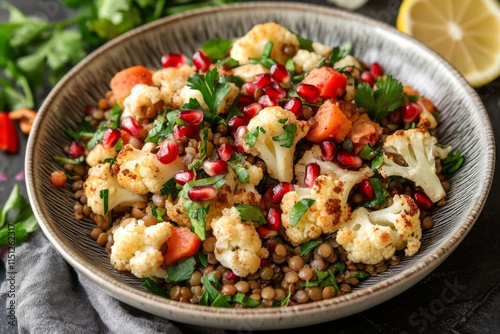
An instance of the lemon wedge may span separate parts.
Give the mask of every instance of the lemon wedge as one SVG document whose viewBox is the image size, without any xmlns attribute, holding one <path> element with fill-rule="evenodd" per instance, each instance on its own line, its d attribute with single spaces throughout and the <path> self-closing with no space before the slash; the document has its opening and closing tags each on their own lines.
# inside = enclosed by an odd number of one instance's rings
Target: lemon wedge
<svg viewBox="0 0 500 334">
<path fill-rule="evenodd" d="M 456 67 L 459 72 L 467 79 L 472 86 L 478 87 L 492 81 L 500 75 L 500 6 L 497 0 L 404 0 L 399 10 L 396 25 L 399 30 L 413 36 L 434 50 Z"/>
</svg>

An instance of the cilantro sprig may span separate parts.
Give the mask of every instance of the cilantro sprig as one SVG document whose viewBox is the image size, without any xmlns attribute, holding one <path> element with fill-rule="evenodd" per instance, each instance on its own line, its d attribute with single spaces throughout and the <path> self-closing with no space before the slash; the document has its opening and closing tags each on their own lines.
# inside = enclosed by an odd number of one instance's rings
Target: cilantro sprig
<svg viewBox="0 0 500 334">
<path fill-rule="evenodd" d="M 388 74 L 385 78 L 379 77 L 375 83 L 376 89 L 372 89 L 368 83 L 361 83 L 357 89 L 355 99 L 356 105 L 365 109 L 366 109 L 370 118 L 376 121 L 379 121 L 401 106 L 405 101 L 403 94 L 403 87 L 401 83 Z"/>
<path fill-rule="evenodd" d="M 216 115 L 219 106 L 231 90 L 229 86 L 230 81 L 219 82 L 219 77 L 218 70 L 215 68 L 206 73 L 205 75 L 201 74 L 194 74 L 188 78 L 188 86 L 192 89 L 200 91 L 206 104 L 207 104 L 210 114 Z"/>
</svg>

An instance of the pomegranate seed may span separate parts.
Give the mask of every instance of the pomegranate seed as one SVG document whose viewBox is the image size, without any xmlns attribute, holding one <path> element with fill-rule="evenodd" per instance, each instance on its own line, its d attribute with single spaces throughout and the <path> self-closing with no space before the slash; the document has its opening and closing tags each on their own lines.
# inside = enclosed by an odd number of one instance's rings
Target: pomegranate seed
<svg viewBox="0 0 500 334">
<path fill-rule="evenodd" d="M 178 170 L 174 175 L 174 181 L 178 184 L 182 186 L 187 183 L 193 180 L 195 176 L 195 174 L 193 171 L 189 170 Z"/>
<path fill-rule="evenodd" d="M 248 82 L 242 85 L 242 91 L 247 95 L 253 96 L 255 92 L 259 87 L 256 83 Z"/>
<path fill-rule="evenodd" d="M 266 267 L 270 266 L 270 263 L 268 259 L 261 259 L 261 267 Z"/>
<path fill-rule="evenodd" d="M 339 151 L 337 155 L 337 160 L 340 165 L 345 169 L 352 170 L 356 170 L 360 168 L 362 164 L 362 160 L 359 156 L 352 152 L 343 151 Z"/>
<path fill-rule="evenodd" d="M 157 153 L 157 159 L 163 164 L 168 164 L 174 161 L 178 156 L 178 149 L 177 144 L 173 141 L 168 139 L 166 140 L 165 140 L 161 143 L 159 151 Z"/>
<path fill-rule="evenodd" d="M 205 185 L 201 186 L 195 186 L 191 187 L 188 191 L 188 197 L 191 201 L 196 202 L 211 200 L 215 198 L 217 194 L 217 189 L 212 185 Z"/>
<path fill-rule="evenodd" d="M 263 93 L 273 99 L 281 99 L 285 97 L 286 96 L 286 92 L 284 89 L 280 88 L 280 89 L 270 86 L 269 87 L 265 87 L 263 90 Z"/>
<path fill-rule="evenodd" d="M 305 84 L 301 83 L 297 85 L 297 89 L 296 90 L 298 95 L 305 100 L 310 103 L 315 103 L 319 100 L 320 93 L 319 89 L 315 86 L 309 84 Z"/>
<path fill-rule="evenodd" d="M 231 159 L 233 151 L 231 144 L 227 143 L 224 143 L 218 147 L 218 153 L 220 157 L 223 161 L 227 161 Z"/>
<path fill-rule="evenodd" d="M 291 99 L 284 105 L 284 107 L 283 108 L 290 111 L 297 117 L 301 116 L 303 110 L 302 106 L 302 102 L 301 99 L 295 97 Z"/>
<path fill-rule="evenodd" d="M 183 110 L 179 112 L 179 118 L 186 123 L 192 126 L 197 126 L 203 121 L 204 115 L 202 111 L 198 109 L 193 109 L 191 110 Z"/>
<path fill-rule="evenodd" d="M 265 95 L 263 95 L 259 98 L 258 103 L 261 104 L 264 108 L 267 107 L 278 106 L 279 104 L 277 100 L 270 97 L 271 96 Z"/>
<path fill-rule="evenodd" d="M 308 163 L 310 164 L 306 165 L 305 172 L 304 181 L 305 187 L 310 188 L 314 187 L 313 186 L 315 181 L 320 174 L 321 170 L 320 166 L 316 163 Z"/>
<path fill-rule="evenodd" d="M 363 179 L 359 184 L 358 189 L 365 199 L 373 199 L 375 195 L 374 189 L 372 184 L 370 180 L 368 179 Z"/>
<path fill-rule="evenodd" d="M 57 170 L 53 172 L 52 172 L 50 176 L 50 181 L 53 185 L 57 187 L 63 187 L 67 180 L 67 176 L 65 172 L 63 171 Z"/>
<path fill-rule="evenodd" d="M 205 72 L 209 69 L 212 64 L 210 60 L 203 51 L 199 50 L 194 53 L 194 54 L 192 59 L 194 64 L 197 69 L 203 72 Z"/>
<path fill-rule="evenodd" d="M 173 128 L 173 135 L 175 140 L 179 140 L 183 138 L 184 137 L 191 138 L 196 132 L 197 128 L 193 126 L 185 125 L 181 125 L 175 124 Z"/>
<path fill-rule="evenodd" d="M 423 191 L 418 190 L 413 194 L 413 198 L 415 202 L 419 209 L 426 210 L 432 209 L 433 203 L 430 199 Z"/>
<path fill-rule="evenodd" d="M 186 62 L 185 56 L 183 54 L 173 53 L 169 53 L 162 56 L 161 61 L 163 68 L 167 68 L 172 67 L 178 68 L 185 64 Z"/>
<path fill-rule="evenodd" d="M 246 119 L 243 115 L 234 115 L 228 122 L 228 126 L 229 130 L 233 133 L 236 133 L 236 131 L 240 126 L 244 126 L 248 125 L 249 121 L 250 120 Z"/>
<path fill-rule="evenodd" d="M 121 137 L 120 132 L 118 129 L 108 129 L 104 132 L 102 140 L 102 145 L 105 149 L 109 149 L 114 147 L 118 142 Z"/>
<path fill-rule="evenodd" d="M 361 80 L 369 84 L 371 88 L 372 87 L 373 87 L 375 83 L 375 79 L 372 74 L 368 71 L 364 71 L 361 75 Z"/>
<path fill-rule="evenodd" d="M 269 73 L 266 73 L 262 74 L 256 75 L 254 80 L 253 83 L 258 84 L 256 85 L 260 88 L 263 88 L 271 85 L 271 76 Z"/>
<path fill-rule="evenodd" d="M 332 161 L 335 157 L 337 153 L 337 148 L 336 144 L 331 141 L 323 141 L 320 145 L 323 160 L 326 161 Z"/>
<path fill-rule="evenodd" d="M 69 151 L 68 153 L 69 157 L 73 159 L 78 158 L 84 155 L 85 151 L 82 145 L 75 141 L 72 141 L 69 147 Z"/>
<path fill-rule="evenodd" d="M 242 112 L 244 116 L 248 119 L 250 119 L 256 116 L 262 109 L 263 108 L 261 104 L 256 102 L 253 103 L 243 108 Z"/>
<path fill-rule="evenodd" d="M 246 106 L 254 102 L 256 102 L 255 101 L 252 94 L 252 96 L 248 95 L 243 95 L 243 94 L 239 96 L 238 107 L 241 110 Z"/>
<path fill-rule="evenodd" d="M 371 75 L 376 79 L 381 76 L 383 76 L 383 72 L 381 67 L 379 63 L 376 62 L 371 65 L 370 70 Z"/>
<path fill-rule="evenodd" d="M 270 199 L 272 203 L 276 204 L 280 203 L 284 195 L 289 192 L 294 190 L 294 187 L 291 183 L 287 182 L 280 182 L 280 183 L 273 187 L 271 193 Z"/>
<path fill-rule="evenodd" d="M 403 121 L 404 122 L 409 123 L 413 122 L 418 119 L 423 109 L 422 108 L 419 104 L 413 102 L 409 102 L 409 103 L 404 104 L 401 109 L 401 117 Z"/>
<path fill-rule="evenodd" d="M 204 161 L 203 166 L 203 170 L 210 176 L 215 176 L 223 174 L 228 172 L 228 166 L 227 162 L 223 160 L 218 159 L 216 160 L 208 160 Z"/>
<path fill-rule="evenodd" d="M 228 270 L 225 274 L 226 279 L 229 280 L 234 280 L 238 277 L 237 276 L 232 270 Z"/>
<path fill-rule="evenodd" d="M 264 226 L 260 226 L 255 229 L 260 237 L 266 239 L 271 238 L 277 236 L 278 232 L 279 231 L 273 230 L 272 230 Z"/>
<path fill-rule="evenodd" d="M 282 227 L 281 212 L 279 209 L 275 208 L 270 208 L 266 216 L 267 223 L 267 227 L 271 229 L 272 230 L 278 230 Z"/>
<path fill-rule="evenodd" d="M 288 84 L 290 80 L 290 75 L 288 71 L 284 65 L 282 64 L 276 64 L 271 67 L 270 72 L 272 78 L 275 82 L 279 84 L 280 83 Z"/>
<path fill-rule="evenodd" d="M 269 252 L 274 252 L 276 247 L 278 244 L 278 243 L 275 239 L 271 239 L 266 242 L 266 247 Z"/>
<path fill-rule="evenodd" d="M 235 139 L 232 146 L 234 150 L 235 151 L 240 154 L 244 154 L 245 152 L 243 146 L 243 137 L 247 134 L 248 130 L 246 125 L 238 127 L 238 128 L 235 133 Z"/>
<path fill-rule="evenodd" d="M 143 128 L 135 119 L 129 116 L 122 119 L 121 124 L 122 129 L 126 131 L 131 135 L 135 137 L 139 137 L 140 133 Z"/>
<path fill-rule="evenodd" d="M 294 306 L 298 305 L 298 303 L 292 300 L 290 300 L 288 305 L 290 306 Z"/>
</svg>

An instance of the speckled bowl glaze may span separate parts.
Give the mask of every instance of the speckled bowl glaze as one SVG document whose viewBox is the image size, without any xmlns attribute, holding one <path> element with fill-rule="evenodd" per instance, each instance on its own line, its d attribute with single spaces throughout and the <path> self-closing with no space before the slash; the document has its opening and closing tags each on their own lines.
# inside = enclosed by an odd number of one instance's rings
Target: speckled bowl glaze
<svg viewBox="0 0 500 334">
<path fill-rule="evenodd" d="M 26 162 L 29 195 L 34 211 L 45 234 L 55 247 L 72 266 L 112 296 L 139 309 L 176 321 L 207 326 L 247 330 L 288 328 L 308 325 L 344 317 L 376 305 L 402 292 L 422 279 L 441 263 L 457 246 L 471 229 L 483 206 L 491 184 L 494 167 L 494 139 L 489 118 L 477 94 L 456 71 L 432 51 L 388 26 L 361 16 L 323 7 L 302 4 L 262 2 L 200 10 L 170 17 L 135 30 L 110 42 L 90 55 L 67 74 L 52 91 L 41 108 L 29 139 Z M 96 103 L 108 89 L 108 83 L 115 72 L 132 65 L 143 64 L 151 68 L 159 68 L 161 55 L 167 52 L 179 52 L 191 55 L 204 40 L 216 37 L 230 38 L 241 36 L 254 25 L 270 21 L 278 22 L 304 37 L 332 46 L 351 41 L 354 46 L 354 55 L 368 63 L 378 61 L 388 73 L 420 90 L 422 94 L 433 100 L 441 111 L 442 126 L 438 132 L 442 142 L 462 149 L 466 159 L 465 166 L 451 179 L 453 186 L 446 205 L 434 213 L 435 227 L 424 235 L 419 253 L 376 277 L 368 279 L 350 294 L 338 298 L 286 308 L 258 309 L 225 309 L 183 304 L 156 296 L 144 290 L 139 279 L 113 269 L 103 248 L 97 246 L 89 235 L 95 225 L 91 220 L 77 221 L 73 218 L 73 197 L 70 189 L 55 189 L 49 182 L 49 174 L 59 167 L 51 156 L 63 154 L 63 146 L 69 142 L 62 129 L 77 127 L 85 105 Z"/>
</svg>

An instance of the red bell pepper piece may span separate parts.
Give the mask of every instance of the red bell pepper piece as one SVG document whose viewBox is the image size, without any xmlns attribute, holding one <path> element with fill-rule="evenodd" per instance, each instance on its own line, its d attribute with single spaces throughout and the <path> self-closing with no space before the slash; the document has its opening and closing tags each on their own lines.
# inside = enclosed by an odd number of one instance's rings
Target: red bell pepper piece
<svg viewBox="0 0 500 334">
<path fill-rule="evenodd" d="M 0 150 L 9 152 L 10 153 L 15 153 L 18 151 L 19 145 L 17 134 L 14 124 L 10 118 L 9 119 L 8 113 L 0 112 Z"/>
</svg>

